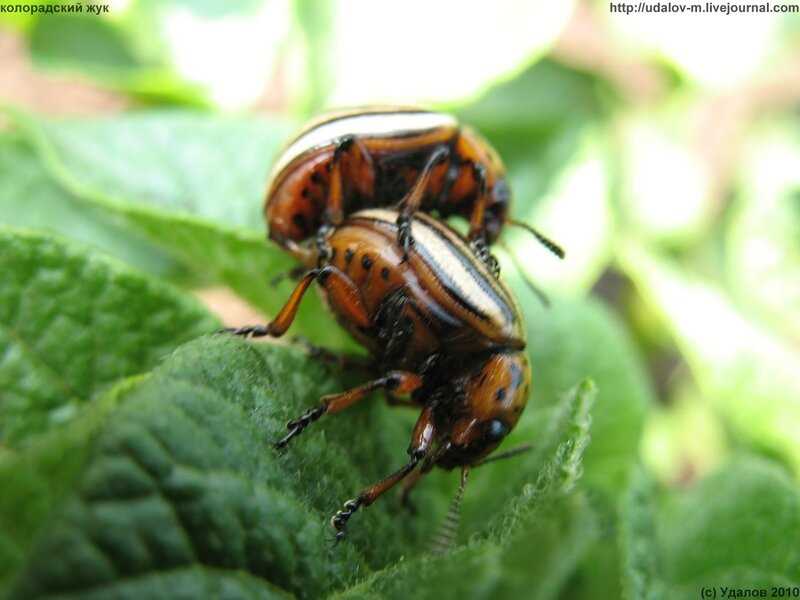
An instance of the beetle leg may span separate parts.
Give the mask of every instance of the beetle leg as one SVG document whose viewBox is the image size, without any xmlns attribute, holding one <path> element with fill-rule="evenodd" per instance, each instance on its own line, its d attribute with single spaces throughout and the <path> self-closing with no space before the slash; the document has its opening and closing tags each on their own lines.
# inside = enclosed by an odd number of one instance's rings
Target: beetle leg
<svg viewBox="0 0 800 600">
<path fill-rule="evenodd" d="M 391 364 L 404 353 L 414 333 L 414 324 L 408 316 L 403 314 L 408 300 L 404 290 L 399 288 L 385 299 L 378 308 L 374 321 L 374 325 L 376 329 L 376 337 L 384 348 L 383 352 L 380 358 L 382 364 Z"/>
<path fill-rule="evenodd" d="M 299 244 L 291 239 L 280 243 L 289 253 L 293 257 L 304 266 L 309 268 L 319 264 L 317 247 L 306 244 Z"/>
<path fill-rule="evenodd" d="M 266 336 L 279 337 L 288 329 L 295 317 L 303 296 L 313 281 L 322 275 L 324 270 L 314 269 L 307 272 L 301 279 L 284 305 L 273 320 L 266 325 L 247 326 L 238 328 L 227 328 L 223 331 L 239 336 L 262 337 Z"/>
<path fill-rule="evenodd" d="M 491 252 L 487 243 L 483 235 L 479 235 L 470 241 L 470 247 L 475 255 L 490 271 L 497 279 L 500 274 L 500 269 L 499 264 L 496 258 Z"/>
<path fill-rule="evenodd" d="M 312 269 L 303 276 L 284 305 L 273 320 L 267 325 L 248 326 L 237 328 L 227 328 L 223 330 L 234 335 L 256 337 L 278 337 L 282 336 L 294 320 L 301 301 L 312 282 L 316 279 L 328 292 L 329 301 L 351 321 L 362 327 L 369 327 L 371 322 L 358 290 L 348 276 L 334 266 L 329 265 L 319 269 Z"/>
<path fill-rule="evenodd" d="M 485 209 L 488 203 L 488 192 L 486 180 L 486 172 L 483 166 L 473 162 L 471 164 L 473 177 L 476 181 L 478 185 L 478 193 L 470 219 L 470 224 L 469 231 L 467 236 L 469 240 L 473 240 L 479 237 L 484 238 L 484 219 Z"/>
<path fill-rule="evenodd" d="M 335 537 L 337 542 L 342 540 L 346 535 L 346 527 L 349 520 L 356 511 L 362 506 L 368 506 L 411 473 L 427 455 L 435 434 L 433 415 L 431 408 L 427 406 L 422 412 L 415 426 L 409 451 L 410 459 L 405 465 L 384 479 L 363 490 L 356 498 L 346 501 L 343 506 L 331 519 L 331 525 L 336 531 Z"/>
<path fill-rule="evenodd" d="M 445 146 L 439 146 L 431 155 L 419 174 L 415 183 L 405 196 L 399 201 L 399 215 L 396 222 L 398 229 L 398 242 L 403 250 L 403 261 L 407 260 L 409 247 L 414 243 L 411 233 L 411 217 L 418 210 L 427 191 L 432 173 L 434 168 L 450 157 L 450 150 Z"/>
<path fill-rule="evenodd" d="M 349 322 L 363 328 L 368 328 L 373 324 L 366 307 L 361 292 L 349 276 L 334 266 L 328 265 L 320 270 L 318 280 L 327 293 L 327 299 L 334 311 L 340 314 Z"/>
<path fill-rule="evenodd" d="M 413 337 L 414 331 L 414 323 L 408 316 L 402 315 L 394 322 L 384 350 L 383 361 L 390 364 L 393 360 L 398 359 L 405 353 L 407 348 Z"/>
<path fill-rule="evenodd" d="M 328 194 L 324 218 L 327 223 L 337 225 L 342 221 L 343 215 L 343 195 L 342 156 L 352 147 L 355 140 L 354 136 L 346 136 L 341 139 L 336 146 L 330 166 L 330 175 L 328 185 Z"/>
<path fill-rule="evenodd" d="M 314 240 L 314 245 L 316 252 L 317 267 L 322 267 L 331 259 L 332 253 L 330 246 L 328 242 L 328 238 L 332 230 L 332 226 L 329 224 L 323 224 L 318 230 Z"/>
<path fill-rule="evenodd" d="M 336 414 L 355 404 L 366 397 L 375 390 L 384 389 L 403 394 L 412 392 L 421 386 L 422 381 L 420 377 L 413 373 L 404 371 L 391 371 L 384 376 L 343 392 L 324 396 L 318 406 L 308 410 L 298 418 L 287 423 L 288 433 L 273 445 L 278 449 L 282 449 L 288 444 L 290 440 L 298 435 L 309 425 L 325 414 Z"/>
<path fill-rule="evenodd" d="M 328 195 L 324 219 L 327 224 L 337 226 L 342 222 L 344 215 L 344 181 L 354 181 L 359 194 L 371 198 L 374 194 L 375 171 L 372 160 L 366 148 L 358 138 L 352 135 L 341 137 L 337 144 L 330 165 L 330 177 L 328 187 Z"/>
</svg>

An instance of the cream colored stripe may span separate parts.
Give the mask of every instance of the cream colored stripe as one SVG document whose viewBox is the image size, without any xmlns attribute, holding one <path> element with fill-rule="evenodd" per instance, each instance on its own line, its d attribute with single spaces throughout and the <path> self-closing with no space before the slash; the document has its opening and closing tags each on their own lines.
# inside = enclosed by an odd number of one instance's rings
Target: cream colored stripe
<svg viewBox="0 0 800 600">
<path fill-rule="evenodd" d="M 398 113 L 377 113 L 355 114 L 351 116 L 323 122 L 300 135 L 281 155 L 272 172 L 277 175 L 295 158 L 307 151 L 328 145 L 338 138 L 348 135 L 360 137 L 388 137 L 410 132 L 423 132 L 442 127 L 454 127 L 458 124 L 453 117 L 446 114 L 432 112 Z"/>
<path fill-rule="evenodd" d="M 479 310 L 497 326 L 505 328 L 508 324 L 503 309 L 497 302 L 504 302 L 505 294 L 495 285 L 493 277 L 479 260 L 475 259 L 469 247 L 451 230 L 424 214 L 419 214 L 412 220 L 412 233 L 417 249 L 425 252 L 427 260 L 432 261 L 431 267 L 434 272 L 446 274 L 458 294 Z M 398 215 L 397 211 L 382 209 L 367 209 L 354 214 L 353 217 L 360 217 L 394 224 Z M 469 272 L 457 255 L 459 252 L 466 256 L 476 273 Z M 434 228 L 444 233 L 447 241 L 435 232 Z M 508 306 L 512 313 L 514 307 Z"/>
</svg>

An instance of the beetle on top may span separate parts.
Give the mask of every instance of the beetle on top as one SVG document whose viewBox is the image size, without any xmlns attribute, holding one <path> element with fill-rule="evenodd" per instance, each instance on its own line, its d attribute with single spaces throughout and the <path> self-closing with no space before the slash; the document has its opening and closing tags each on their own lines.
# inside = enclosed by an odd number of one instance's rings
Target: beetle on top
<svg viewBox="0 0 800 600">
<path fill-rule="evenodd" d="M 265 212 L 270 238 L 304 263 L 311 254 L 325 256 L 324 240 L 329 229 L 340 224 L 347 215 L 365 208 L 394 206 L 398 209 L 397 237 L 406 259 L 413 240 L 411 217 L 417 211 L 436 213 L 441 219 L 457 214 L 469 220 L 468 239 L 475 254 L 497 275 L 497 263 L 487 247 L 497 239 L 505 223 L 521 225 L 532 233 L 549 249 L 559 255 L 563 254 L 558 246 L 527 225 L 511 220 L 509 215 L 510 191 L 504 166 L 492 146 L 475 131 L 460 124 L 451 115 L 408 107 L 370 107 L 328 114 L 312 122 L 291 141 L 278 158 L 271 175 L 265 203 Z"/>
</svg>

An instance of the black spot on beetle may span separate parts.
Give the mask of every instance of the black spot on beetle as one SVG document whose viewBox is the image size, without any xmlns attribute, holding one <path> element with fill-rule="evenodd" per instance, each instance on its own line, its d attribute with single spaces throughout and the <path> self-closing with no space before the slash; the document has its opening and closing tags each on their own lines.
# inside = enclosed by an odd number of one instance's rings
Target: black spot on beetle
<svg viewBox="0 0 800 600">
<path fill-rule="evenodd" d="M 392 375 L 387 378 L 386 383 L 386 389 L 390 391 L 396 389 L 400 385 L 401 381 L 400 377 L 396 375 Z"/>
<path fill-rule="evenodd" d="M 318 185 L 322 183 L 322 178 L 319 174 L 319 173 L 315 171 L 311 174 L 310 179 L 313 184 Z"/>
<path fill-rule="evenodd" d="M 310 194 L 309 188 L 308 187 L 304 187 L 301 192 L 301 196 L 304 198 L 308 198 Z"/>
<path fill-rule="evenodd" d="M 508 434 L 509 429 L 506 424 L 498 419 L 493 419 L 489 423 L 484 435 L 489 441 L 498 441 Z"/>
<path fill-rule="evenodd" d="M 295 226 L 305 232 L 307 224 L 305 216 L 301 213 L 295 213 L 292 217 L 292 221 Z"/>
<path fill-rule="evenodd" d="M 506 389 L 504 388 L 499 388 L 496 393 L 495 397 L 496 401 L 501 402 L 505 399 L 506 395 Z"/>
<path fill-rule="evenodd" d="M 364 254 L 361 262 L 363 269 L 368 270 L 372 267 L 373 263 L 373 262 L 372 258 L 368 255 Z"/>
<path fill-rule="evenodd" d="M 381 270 L 381 276 L 383 280 L 388 280 L 389 278 L 390 272 L 388 267 L 383 267 Z"/>
<path fill-rule="evenodd" d="M 348 265 L 351 262 L 355 254 L 353 249 L 351 248 L 347 248 L 344 255 L 345 261 Z"/>
</svg>

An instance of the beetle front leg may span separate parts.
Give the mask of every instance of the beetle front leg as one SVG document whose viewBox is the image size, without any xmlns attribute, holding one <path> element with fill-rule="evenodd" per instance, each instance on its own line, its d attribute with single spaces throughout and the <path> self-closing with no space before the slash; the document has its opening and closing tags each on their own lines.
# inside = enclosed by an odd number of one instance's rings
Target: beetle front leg
<svg viewBox="0 0 800 600">
<path fill-rule="evenodd" d="M 450 150 L 445 146 L 439 146 L 431 155 L 419 174 L 416 181 L 412 187 L 399 203 L 399 215 L 396 221 L 398 229 L 398 242 L 403 250 L 403 261 L 407 260 L 409 249 L 413 243 L 413 238 L 411 232 L 411 219 L 413 215 L 419 208 L 427 192 L 430 183 L 430 179 L 434 168 L 450 158 Z"/>
<path fill-rule="evenodd" d="M 375 390 L 383 389 L 400 394 L 408 394 L 421 387 L 421 378 L 414 373 L 403 371 L 391 371 L 384 376 L 343 392 L 324 396 L 320 401 L 319 405 L 309 410 L 298 418 L 287 423 L 287 428 L 289 432 L 274 445 L 276 449 L 282 449 L 295 437 L 301 433 L 309 425 L 325 414 L 334 414 L 340 412 L 362 400 Z"/>
<path fill-rule="evenodd" d="M 470 241 L 470 247 L 475 255 L 490 271 L 498 279 L 500 275 L 500 267 L 496 257 L 492 254 L 488 244 L 482 235 L 475 238 Z"/>
<path fill-rule="evenodd" d="M 286 303 L 273 320 L 268 325 L 259 325 L 236 328 L 227 328 L 221 331 L 240 336 L 259 337 L 269 336 L 274 337 L 281 337 L 293 322 L 302 299 L 312 282 L 316 280 L 325 288 L 330 302 L 338 309 L 351 321 L 362 327 L 369 327 L 371 322 L 360 293 L 350 278 L 340 270 L 331 264 L 322 268 L 309 270 L 301 279 L 291 294 Z"/>
<path fill-rule="evenodd" d="M 375 171 L 372 159 L 367 149 L 359 139 L 351 134 L 343 137 L 337 142 L 330 165 L 330 175 L 328 187 L 328 195 L 324 217 L 326 224 L 336 226 L 340 224 L 344 217 L 344 181 L 352 182 L 359 194 L 369 198 L 374 197 Z"/>
<path fill-rule="evenodd" d="M 274 337 L 282 336 L 294 320 L 301 301 L 312 282 L 320 276 L 324 270 L 312 269 L 303 276 L 284 305 L 273 320 L 266 325 L 247 326 L 236 328 L 227 328 L 222 331 L 238 336 L 261 337 L 269 336 Z"/>
<path fill-rule="evenodd" d="M 337 543 L 346 537 L 346 529 L 348 521 L 361 506 L 368 506 L 409 475 L 428 454 L 435 434 L 432 410 L 428 407 L 423 410 L 415 426 L 410 447 L 408 452 L 410 457 L 409 461 L 402 467 L 387 477 L 362 491 L 358 496 L 345 502 L 342 509 L 331 518 L 331 524 L 336 532 L 335 536 Z"/>
<path fill-rule="evenodd" d="M 477 238 L 485 238 L 485 228 L 484 219 L 486 206 L 488 205 L 488 189 L 486 181 L 486 171 L 484 167 L 472 162 L 472 174 L 478 186 L 478 194 L 470 217 L 469 230 L 467 236 L 469 240 L 473 240 Z"/>
</svg>

